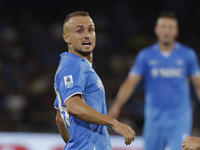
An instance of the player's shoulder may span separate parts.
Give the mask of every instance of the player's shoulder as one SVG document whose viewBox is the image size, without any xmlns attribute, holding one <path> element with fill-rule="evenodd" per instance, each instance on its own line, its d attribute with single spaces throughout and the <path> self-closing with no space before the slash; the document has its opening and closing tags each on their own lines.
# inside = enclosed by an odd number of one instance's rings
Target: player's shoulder
<svg viewBox="0 0 200 150">
<path fill-rule="evenodd" d="M 61 58 L 57 72 L 59 74 L 66 73 L 64 72 L 69 72 L 75 70 L 82 70 L 83 66 L 82 60 L 83 60 L 82 58 L 78 58 L 78 56 L 68 55 L 61 55 Z"/>
<path fill-rule="evenodd" d="M 176 46 L 179 51 L 180 52 L 185 54 L 189 54 L 194 53 L 194 49 L 192 49 L 192 48 L 178 42 L 176 42 Z"/>
<path fill-rule="evenodd" d="M 60 64 L 61 67 L 71 67 L 78 68 L 76 67 L 80 68 L 78 67 L 82 66 L 82 61 L 83 59 L 82 58 L 78 59 L 76 57 L 74 58 L 75 57 L 66 56 L 65 57 L 61 57 Z"/>
<path fill-rule="evenodd" d="M 196 55 L 195 50 L 183 44 L 177 42 L 176 45 L 177 48 L 180 55 L 181 56 L 185 57 L 187 59 L 194 59 L 192 58 L 196 57 Z"/>
<path fill-rule="evenodd" d="M 195 50 L 183 44 L 177 42 L 176 45 L 177 47 L 178 45 L 177 49 L 179 54 L 177 55 L 181 56 L 187 60 L 191 60 L 196 58 L 196 55 Z"/>
<path fill-rule="evenodd" d="M 153 51 L 154 51 L 155 44 L 147 47 L 146 47 L 139 51 L 138 55 L 144 57 L 151 56 Z"/>
</svg>

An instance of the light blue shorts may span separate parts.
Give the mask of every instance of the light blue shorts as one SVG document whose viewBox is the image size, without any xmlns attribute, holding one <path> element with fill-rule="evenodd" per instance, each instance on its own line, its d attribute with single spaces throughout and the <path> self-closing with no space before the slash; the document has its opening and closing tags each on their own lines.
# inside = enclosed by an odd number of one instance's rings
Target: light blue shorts
<svg viewBox="0 0 200 150">
<path fill-rule="evenodd" d="M 165 149 L 167 146 L 169 150 L 181 150 L 181 148 L 182 142 L 185 137 L 190 135 L 192 126 L 192 123 L 187 121 L 184 122 L 177 125 L 164 127 L 156 127 L 152 125 L 144 125 L 143 135 L 145 144 L 145 146 L 144 150 L 165 150 Z"/>
</svg>

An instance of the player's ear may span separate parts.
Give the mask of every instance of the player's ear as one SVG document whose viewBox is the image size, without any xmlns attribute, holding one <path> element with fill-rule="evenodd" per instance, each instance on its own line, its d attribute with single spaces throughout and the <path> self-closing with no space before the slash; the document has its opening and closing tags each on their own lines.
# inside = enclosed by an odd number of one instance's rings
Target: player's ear
<svg viewBox="0 0 200 150">
<path fill-rule="evenodd" d="M 176 37 L 178 37 L 179 33 L 179 29 L 177 27 L 177 32 Z"/>
<path fill-rule="evenodd" d="M 67 44 L 71 44 L 70 38 L 68 34 L 69 33 L 63 33 L 62 37 L 63 37 L 64 40 Z"/>
<path fill-rule="evenodd" d="M 154 32 L 157 37 L 157 26 L 155 26 L 154 31 Z"/>
</svg>

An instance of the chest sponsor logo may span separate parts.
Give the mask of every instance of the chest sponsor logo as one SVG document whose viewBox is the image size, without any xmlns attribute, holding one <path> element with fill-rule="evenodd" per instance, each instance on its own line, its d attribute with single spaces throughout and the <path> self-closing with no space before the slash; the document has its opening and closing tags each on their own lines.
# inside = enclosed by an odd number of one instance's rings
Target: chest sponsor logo
<svg viewBox="0 0 200 150">
<path fill-rule="evenodd" d="M 183 76 L 183 69 L 181 68 L 152 68 L 151 71 L 151 76 L 154 78 L 159 78 L 157 77 L 166 78 L 182 78 Z"/>
<path fill-rule="evenodd" d="M 73 79 L 72 75 L 67 75 L 69 76 L 64 76 L 64 81 L 66 88 L 69 88 L 73 86 Z"/>
</svg>

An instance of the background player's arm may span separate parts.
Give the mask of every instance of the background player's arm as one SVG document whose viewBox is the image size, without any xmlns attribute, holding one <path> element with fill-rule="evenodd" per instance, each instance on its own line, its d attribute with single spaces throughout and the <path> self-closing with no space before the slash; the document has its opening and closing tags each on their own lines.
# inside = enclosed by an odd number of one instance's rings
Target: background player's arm
<svg viewBox="0 0 200 150">
<path fill-rule="evenodd" d="M 65 143 L 67 143 L 70 138 L 70 135 L 69 135 L 67 130 L 62 120 L 59 110 L 57 110 L 56 118 L 56 122 L 59 132 L 61 135 L 61 136 Z"/>
<path fill-rule="evenodd" d="M 182 144 L 182 150 L 200 150 L 200 138 L 196 137 L 186 137 Z"/>
<path fill-rule="evenodd" d="M 125 144 L 128 145 L 134 140 L 135 136 L 135 132 L 128 126 L 122 123 L 121 123 L 114 119 L 106 115 L 100 113 L 88 105 L 82 100 L 81 95 L 77 95 L 79 94 L 73 96 L 64 102 L 67 110 L 67 113 L 83 121 L 95 124 L 104 125 L 112 127 L 114 131 L 124 136 L 125 140 Z"/>
<path fill-rule="evenodd" d="M 196 76 L 192 76 L 191 79 L 193 85 L 195 89 L 196 93 L 197 96 L 199 101 L 200 101 L 200 75 Z"/>
<path fill-rule="evenodd" d="M 108 115 L 114 118 L 118 118 L 120 110 L 123 105 L 130 97 L 134 91 L 137 85 L 141 79 L 141 76 L 137 75 L 129 75 L 126 79 L 122 84 L 123 85 L 121 85 L 116 98 L 108 113 Z"/>
</svg>

